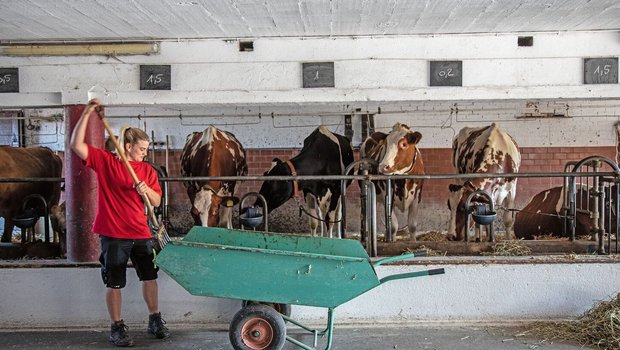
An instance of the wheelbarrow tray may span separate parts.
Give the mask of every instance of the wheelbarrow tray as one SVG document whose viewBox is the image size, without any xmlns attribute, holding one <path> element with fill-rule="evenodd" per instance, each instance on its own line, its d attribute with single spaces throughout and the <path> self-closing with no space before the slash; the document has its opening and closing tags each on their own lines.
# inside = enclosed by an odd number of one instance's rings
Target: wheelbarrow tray
<svg viewBox="0 0 620 350">
<path fill-rule="evenodd" d="M 346 239 L 335 239 L 260 232 L 201 227 L 192 228 L 183 240 L 170 242 L 156 257 L 156 264 L 190 293 L 194 295 L 249 300 L 260 300 L 265 302 L 334 308 L 381 284 L 370 259 L 360 242 Z"/>
</svg>

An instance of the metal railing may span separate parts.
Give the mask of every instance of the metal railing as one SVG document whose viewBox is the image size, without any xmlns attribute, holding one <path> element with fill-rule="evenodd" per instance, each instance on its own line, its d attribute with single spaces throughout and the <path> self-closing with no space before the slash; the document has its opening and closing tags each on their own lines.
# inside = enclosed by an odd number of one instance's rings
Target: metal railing
<svg viewBox="0 0 620 350">
<path fill-rule="evenodd" d="M 564 172 L 526 173 L 451 174 L 415 175 L 382 175 L 372 174 L 338 175 L 256 176 L 216 176 L 182 177 L 171 176 L 160 178 L 160 182 L 214 181 L 291 181 L 295 180 L 299 182 L 320 180 L 325 181 L 333 180 L 340 181 L 343 190 L 341 200 L 341 214 L 342 222 L 339 231 L 342 238 L 346 231 L 346 197 L 346 189 L 345 182 L 358 180 L 363 184 L 368 184 L 368 190 L 361 191 L 367 197 L 363 202 L 367 208 L 363 212 L 365 216 L 362 220 L 367 249 L 371 255 L 376 255 L 376 205 L 373 181 L 386 181 L 387 196 L 385 201 L 386 237 L 388 242 L 393 241 L 393 235 L 391 231 L 390 218 L 392 207 L 392 181 L 404 179 L 437 180 L 447 179 L 452 180 L 460 179 L 460 180 L 498 177 L 507 178 L 564 178 L 570 186 L 570 196 L 576 196 L 576 177 L 597 179 L 599 184 L 613 185 L 601 187 L 594 193 L 597 197 L 600 208 L 610 207 L 614 209 L 613 213 L 603 213 L 598 215 L 597 225 L 599 242 L 603 241 L 605 227 L 611 227 L 612 221 L 615 226 L 615 232 L 618 232 L 618 222 L 617 217 L 620 212 L 620 186 L 616 186 L 613 194 L 611 187 L 620 182 L 620 172 L 616 165 L 613 171 L 602 172 L 598 171 Z M 47 182 L 63 182 L 63 178 L 0 178 L 0 183 Z M 577 209 L 575 204 L 569 200 L 570 207 L 566 215 L 572 228 Z M 607 247 L 611 247 L 611 234 L 609 234 Z M 603 246 L 599 246 L 599 252 L 602 253 L 606 251 Z M 347 173 L 360 163 L 347 169 Z M 608 198 L 615 197 L 615 204 Z M 618 253 L 618 244 L 616 240 L 616 253 Z"/>
</svg>

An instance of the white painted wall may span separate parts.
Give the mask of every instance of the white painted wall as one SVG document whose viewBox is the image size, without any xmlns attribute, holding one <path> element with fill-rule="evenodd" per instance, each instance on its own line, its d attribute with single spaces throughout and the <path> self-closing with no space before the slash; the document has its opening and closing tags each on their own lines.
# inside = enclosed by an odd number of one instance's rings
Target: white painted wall
<svg viewBox="0 0 620 350">
<path fill-rule="evenodd" d="M 610 146 L 616 143 L 613 125 L 620 117 L 620 84 L 583 85 L 583 59 L 589 57 L 617 57 L 620 52 L 620 42 L 614 32 L 581 32 L 576 33 L 530 33 L 534 38 L 534 47 L 517 47 L 517 36 L 527 34 L 413 36 L 338 38 L 265 38 L 254 41 L 254 52 L 239 52 L 237 40 L 187 40 L 162 42 L 160 54 L 146 56 L 0 57 L 0 66 L 20 68 L 20 94 L 0 94 L 0 109 L 30 107 L 28 114 L 34 118 L 44 114 L 55 115 L 58 111 L 38 108 L 86 102 L 88 89 L 97 84 L 108 91 L 104 98 L 113 127 L 122 125 L 145 126 L 160 142 L 169 134 L 172 149 L 182 148 L 186 135 L 212 123 L 236 134 L 246 148 L 282 148 L 299 147 L 304 137 L 320 124 L 329 124 L 334 131 L 343 133 L 342 114 L 383 112 L 375 116 L 377 129 L 386 131 L 398 120 L 423 132 L 421 148 L 450 147 L 452 136 L 462 127 L 496 122 L 508 129 L 522 147 L 557 146 Z M 429 87 L 429 60 L 463 60 L 463 87 Z M 301 62 L 334 61 L 336 88 L 302 89 Z M 172 64 L 172 91 L 139 91 L 139 64 Z M 527 120 L 515 118 L 533 110 L 527 105 L 534 102 L 544 111 L 563 110 L 570 118 L 534 119 Z M 63 125 L 51 125 L 44 128 L 37 142 L 62 149 L 63 143 L 49 135 L 54 130 L 63 135 Z M 356 116 L 354 144 L 360 144 L 360 119 Z"/>
<path fill-rule="evenodd" d="M 452 264 L 432 265 L 426 265 L 380 266 L 377 271 L 379 277 L 437 267 L 444 267 L 447 274 L 392 281 L 378 287 L 336 308 L 336 323 L 425 322 L 515 322 L 527 320 L 573 318 L 582 314 L 598 301 L 609 300 L 620 291 L 617 282 L 620 274 L 617 263 L 599 262 L 585 263 L 497 264 L 481 262 L 477 264 Z M 108 323 L 104 299 L 105 289 L 101 281 L 99 269 L 92 267 L 20 268 L 5 266 L 0 269 L 0 280 L 12 282 L 0 284 L 0 293 L 3 297 L 0 303 L 0 326 L 4 329 L 15 327 L 39 327 L 100 326 Z M 159 281 L 160 308 L 168 323 L 228 323 L 240 306 L 240 301 L 193 296 L 162 272 Z M 123 291 L 123 317 L 129 323 L 144 323 L 147 312 L 141 297 L 141 289 L 133 270 L 128 269 L 128 286 Z M 321 308 L 293 306 L 293 317 L 308 322 L 325 321 L 326 309 Z"/>
</svg>

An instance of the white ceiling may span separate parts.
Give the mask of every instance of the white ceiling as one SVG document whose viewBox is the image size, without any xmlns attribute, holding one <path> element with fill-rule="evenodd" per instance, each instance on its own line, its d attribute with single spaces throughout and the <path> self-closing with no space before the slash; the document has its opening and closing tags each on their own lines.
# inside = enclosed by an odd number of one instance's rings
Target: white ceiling
<svg viewBox="0 0 620 350">
<path fill-rule="evenodd" d="M 0 43 L 22 42 L 168 39 L 290 37 L 442 34 L 614 30 L 620 30 L 620 1 L 616 0 L 294 0 L 51 0 L 1 0 L 0 5 Z"/>
</svg>

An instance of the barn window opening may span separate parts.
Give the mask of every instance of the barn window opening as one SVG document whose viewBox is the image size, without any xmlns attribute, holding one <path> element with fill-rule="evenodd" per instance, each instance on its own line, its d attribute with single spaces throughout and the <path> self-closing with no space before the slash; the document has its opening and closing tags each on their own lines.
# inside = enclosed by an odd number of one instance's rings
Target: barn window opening
<svg viewBox="0 0 620 350">
<path fill-rule="evenodd" d="M 533 46 L 533 37 L 531 36 L 519 36 L 518 39 L 518 46 L 521 47 L 529 47 Z"/>
<path fill-rule="evenodd" d="M 239 44 L 239 51 L 242 52 L 252 52 L 254 49 L 253 45 L 253 41 L 240 41 Z"/>
</svg>

